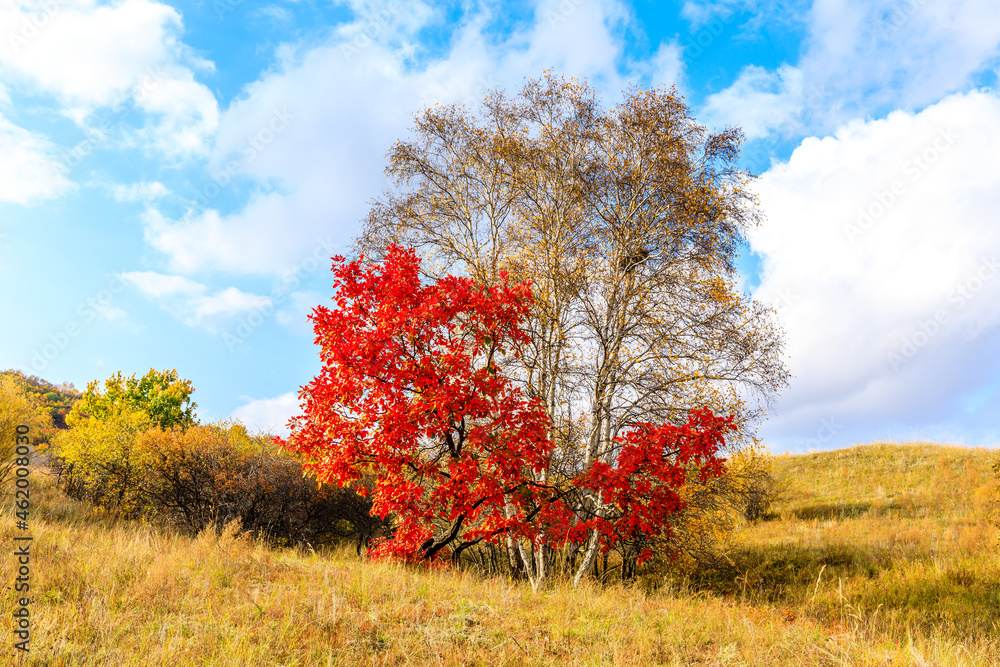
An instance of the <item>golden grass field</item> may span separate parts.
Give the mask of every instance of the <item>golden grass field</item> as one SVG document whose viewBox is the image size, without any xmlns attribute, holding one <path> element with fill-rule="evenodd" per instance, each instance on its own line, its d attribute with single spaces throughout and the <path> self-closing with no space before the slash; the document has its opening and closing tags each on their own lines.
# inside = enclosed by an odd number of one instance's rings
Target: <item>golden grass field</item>
<svg viewBox="0 0 1000 667">
<path fill-rule="evenodd" d="M 559 582 L 535 596 L 528 585 L 449 570 L 430 571 L 359 560 L 352 548 L 330 552 L 271 548 L 227 531 L 191 538 L 145 525 L 111 520 L 61 495 L 41 471 L 32 473 L 31 656 L 15 655 L 11 630 L 16 562 L 9 547 L 0 559 L 5 628 L 2 664 L 126 666 L 151 665 L 279 666 L 343 665 L 1000 665 L 1000 551 L 995 523 L 997 490 L 991 469 L 1000 452 L 922 444 L 876 445 L 774 459 L 774 471 L 785 489 L 771 519 L 741 527 L 734 536 L 731 568 L 695 579 L 659 576 L 631 586 L 587 584 L 575 590 Z M 12 545 L 16 521 L 9 496 L 0 519 L 3 544 Z"/>
</svg>

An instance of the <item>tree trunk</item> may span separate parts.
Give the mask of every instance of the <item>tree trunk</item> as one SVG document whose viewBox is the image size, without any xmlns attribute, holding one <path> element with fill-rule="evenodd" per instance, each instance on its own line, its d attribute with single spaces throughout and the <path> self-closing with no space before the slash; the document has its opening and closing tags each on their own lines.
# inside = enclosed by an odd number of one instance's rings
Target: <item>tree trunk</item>
<svg viewBox="0 0 1000 667">
<path fill-rule="evenodd" d="M 595 529 L 591 533 L 589 543 L 580 565 L 575 574 L 573 580 L 573 586 L 576 587 L 584 577 L 588 575 L 595 561 L 599 544 L 598 533 Z"/>
</svg>

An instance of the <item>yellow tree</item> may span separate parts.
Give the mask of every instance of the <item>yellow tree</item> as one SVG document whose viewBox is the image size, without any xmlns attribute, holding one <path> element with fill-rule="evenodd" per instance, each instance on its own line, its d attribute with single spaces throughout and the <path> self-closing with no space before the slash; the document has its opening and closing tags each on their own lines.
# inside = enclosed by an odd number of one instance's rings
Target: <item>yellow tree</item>
<svg viewBox="0 0 1000 667">
<path fill-rule="evenodd" d="M 38 401 L 33 399 L 22 376 L 15 373 L 0 373 L 0 486 L 9 479 L 15 463 L 16 438 L 18 426 L 26 426 L 36 431 L 49 426 L 51 420 Z"/>
<path fill-rule="evenodd" d="M 77 498 L 86 498 L 119 514 L 136 516 L 144 510 L 141 484 L 148 474 L 152 453 L 137 444 L 140 436 L 151 428 L 184 429 L 195 423 L 194 412 L 196 405 L 189 400 L 194 388 L 190 381 L 180 378 L 177 370 L 161 371 L 151 369 L 142 377 L 124 377 L 120 371 L 105 380 L 102 388 L 99 381 L 91 381 L 67 417 L 67 423 L 71 428 L 58 434 L 55 439 L 56 465 L 60 470 L 68 492 Z"/>
<path fill-rule="evenodd" d="M 617 453 L 616 436 L 631 424 L 644 421 L 682 423 L 690 409 L 703 406 L 737 415 L 740 430 L 730 446 L 733 453 L 754 443 L 753 428 L 760 411 L 743 400 L 751 394 L 768 400 L 785 382 L 788 374 L 780 360 L 781 335 L 768 310 L 737 291 L 733 264 L 747 229 L 760 220 L 748 186 L 753 176 L 735 169 L 742 133 L 732 128 L 713 135 L 695 122 L 675 90 L 630 91 L 618 106 L 605 110 L 589 86 L 550 75 L 528 82 L 516 97 L 493 91 L 484 101 L 480 118 L 456 106 L 436 106 L 417 116 L 413 139 L 397 142 L 388 155 L 387 173 L 397 186 L 377 200 L 356 243 L 368 259 L 379 260 L 388 242 L 414 247 L 427 259 L 422 268 L 432 277 L 458 272 L 490 285 L 501 270 L 532 281 L 535 303 L 530 322 L 531 349 L 506 369 L 544 403 L 559 452 L 537 481 L 557 484 L 599 461 L 614 465 Z M 517 552 L 532 583 L 547 576 L 545 541 L 530 545 L 507 544 L 512 566 Z M 576 583 L 590 571 L 600 545 L 597 532 L 569 553 Z M 612 517 L 616 511 L 598 496 L 577 496 L 578 517 Z"/>
<path fill-rule="evenodd" d="M 60 473 L 60 482 L 71 497 L 89 500 L 121 516 L 138 516 L 145 510 L 141 485 L 149 476 L 153 453 L 137 445 L 139 438 L 154 425 L 148 414 L 140 410 L 117 404 L 99 418 L 71 418 L 71 428 L 58 433 L 54 440 L 54 449 L 57 456 L 56 466 Z"/>
</svg>

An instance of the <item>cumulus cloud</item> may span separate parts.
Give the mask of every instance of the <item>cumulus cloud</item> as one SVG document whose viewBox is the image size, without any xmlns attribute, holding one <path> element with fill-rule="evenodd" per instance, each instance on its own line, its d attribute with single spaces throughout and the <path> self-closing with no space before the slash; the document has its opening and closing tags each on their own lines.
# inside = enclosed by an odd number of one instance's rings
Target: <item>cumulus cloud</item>
<svg viewBox="0 0 1000 667">
<path fill-rule="evenodd" d="M 651 85 L 675 86 L 683 90 L 686 85 L 686 78 L 682 56 L 683 48 L 675 42 L 665 42 L 660 44 L 649 64 L 649 72 L 648 79 Z"/>
<path fill-rule="evenodd" d="M 633 18 L 620 3 L 544 0 L 536 6 L 532 21 L 497 39 L 489 7 L 471 13 L 452 31 L 449 49 L 437 58 L 415 50 L 412 44 L 422 27 L 443 19 L 424 4 L 349 2 L 357 20 L 338 27 L 330 40 L 318 45 L 281 47 L 278 66 L 251 86 L 222 113 L 211 160 L 191 211 L 173 218 L 152 210 L 145 218 L 146 241 L 166 256 L 172 269 L 185 272 L 211 268 L 240 273 L 277 273 L 309 253 L 319 235 L 331 234 L 337 243 L 350 243 L 371 200 L 384 186 L 384 156 L 392 142 L 407 135 L 413 112 L 431 104 L 459 102 L 475 108 L 487 89 L 499 86 L 511 91 L 523 84 L 523 76 L 537 76 L 546 68 L 583 78 L 616 95 L 633 79 L 671 84 L 683 75 L 679 49 L 670 44 L 659 47 L 654 63 L 625 64 L 626 75 L 619 72 L 624 52 L 621 33 Z M 238 211 L 223 211 L 215 198 L 235 180 L 260 185 Z"/>
<path fill-rule="evenodd" d="M 156 118 L 142 133 L 148 142 L 171 156 L 203 152 L 218 123 L 218 108 L 214 97 L 205 86 L 195 81 L 191 67 L 210 68 L 211 64 L 193 57 L 179 39 L 183 27 L 180 14 L 173 7 L 150 0 L 127 0 L 111 5 L 99 5 L 93 0 L 64 0 L 47 4 L 16 0 L 0 8 L 0 33 L 8 37 L 0 42 L 0 70 L 9 85 L 19 85 L 55 96 L 66 108 L 67 116 L 83 126 L 94 110 L 132 104 Z"/>
<path fill-rule="evenodd" d="M 82 0 L 53 3 L 47 8 L 40 8 L 38 3 L 15 0 L 0 13 L 3 31 L 8 37 L 0 46 L 0 62 L 6 71 L 34 83 L 40 88 L 64 98 L 91 106 L 111 105 L 133 86 L 139 73 L 152 69 L 170 59 L 175 33 L 181 26 L 181 18 L 178 12 L 169 6 L 143 0 L 129 0 L 114 6 L 99 6 L 91 1 Z"/>
<path fill-rule="evenodd" d="M 37 200 L 55 197 L 75 187 L 65 176 L 68 170 L 65 164 L 54 158 L 55 148 L 45 137 L 16 126 L 0 114 L 0 200 L 20 204 L 28 204 Z"/>
<path fill-rule="evenodd" d="M 435 11 L 425 2 L 420 1 L 384 0 L 335 0 L 335 4 L 348 7 L 352 12 L 354 20 L 339 25 L 336 30 L 338 36 L 346 39 L 348 43 L 356 48 L 361 49 L 373 42 L 385 45 L 407 39 L 435 19 Z"/>
<path fill-rule="evenodd" d="M 827 134 L 850 119 L 883 115 L 897 109 L 915 111 L 952 93 L 967 91 L 974 85 L 976 75 L 995 66 L 1000 50 L 1000 5 L 990 0 L 961 0 L 945 3 L 898 0 L 815 0 L 806 14 L 793 13 L 796 23 L 802 22 L 807 33 L 802 56 L 794 66 L 783 65 L 772 71 L 749 65 L 728 88 L 706 99 L 705 112 L 714 122 L 741 124 L 750 138 L 760 138 L 782 126 L 796 135 Z M 774 3 L 751 0 L 723 0 L 716 2 L 686 2 L 683 13 L 696 24 L 743 9 L 759 11 L 778 21 L 785 12 Z"/>
<path fill-rule="evenodd" d="M 138 288 L 142 293 L 156 301 L 175 316 L 189 326 L 196 326 L 214 332 L 233 317 L 254 311 L 268 311 L 272 306 L 271 300 L 267 297 L 244 292 L 234 287 L 229 287 L 210 294 L 206 285 L 182 276 L 168 275 L 150 271 L 140 272 L 126 272 L 121 274 L 122 279 Z"/>
<path fill-rule="evenodd" d="M 179 67 L 171 67 L 160 70 L 157 78 L 145 88 L 137 91 L 135 99 L 139 107 L 147 113 L 158 115 L 161 120 L 142 129 L 139 134 L 147 144 L 167 155 L 179 158 L 207 154 L 209 143 L 218 127 L 219 111 L 215 97 L 204 85 L 196 82 L 192 70 Z"/>
<path fill-rule="evenodd" d="M 284 436 L 290 434 L 287 425 L 290 418 L 300 413 L 298 398 L 296 392 L 290 392 L 274 398 L 253 399 L 232 411 L 231 418 L 238 420 L 248 427 L 251 431 L 255 431 Z"/>
<path fill-rule="evenodd" d="M 176 296 L 180 295 L 189 296 L 199 295 L 204 292 L 206 288 L 203 284 L 181 276 L 166 275 L 149 271 L 151 272 L 127 272 L 122 274 L 122 278 L 135 286 L 147 295 L 156 298 L 167 296 Z"/>
<path fill-rule="evenodd" d="M 762 258 L 762 276 L 754 298 L 775 305 L 787 333 L 787 350 L 793 379 L 765 428 L 765 435 L 783 447 L 797 449 L 850 444 L 861 438 L 943 435 L 953 428 L 952 420 L 961 419 L 968 432 L 987 438 L 1000 396 L 989 388 L 1000 375 L 1000 362 L 992 351 L 1000 338 L 1000 230 L 995 212 L 1000 208 L 1000 173 L 995 162 L 1000 150 L 1000 99 L 989 92 L 953 95 L 917 114 L 898 111 L 881 120 L 851 122 L 827 138 L 804 140 L 787 162 L 776 166 L 759 179 L 757 189 L 767 221 L 752 234 L 751 246 Z"/>
<path fill-rule="evenodd" d="M 958 0 L 946 3 L 897 0 L 817 0 L 813 5 L 809 20 L 810 39 L 800 66 L 805 72 L 807 84 L 818 89 L 821 98 L 812 110 L 813 114 L 828 123 L 898 108 L 913 110 L 937 101 L 949 93 L 963 90 L 975 73 L 992 62 L 1000 51 L 1000 5 L 990 0 Z"/>
<path fill-rule="evenodd" d="M 729 88 L 708 97 L 705 103 L 702 121 L 711 126 L 740 126 L 749 139 L 764 137 L 774 130 L 793 121 L 801 111 L 803 103 L 803 76 L 801 70 L 785 65 L 774 72 L 769 72 L 763 68 L 751 65 L 743 69 L 738 78 Z"/>
</svg>

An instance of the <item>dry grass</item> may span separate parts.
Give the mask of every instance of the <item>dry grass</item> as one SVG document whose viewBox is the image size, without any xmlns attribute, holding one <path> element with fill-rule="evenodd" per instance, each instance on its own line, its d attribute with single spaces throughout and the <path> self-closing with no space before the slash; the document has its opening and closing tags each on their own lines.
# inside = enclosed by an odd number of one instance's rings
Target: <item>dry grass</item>
<svg viewBox="0 0 1000 667">
<path fill-rule="evenodd" d="M 999 458 L 996 451 L 922 444 L 877 444 L 821 453 L 777 458 L 774 471 L 784 491 L 769 520 L 743 530 L 733 554 L 736 565 L 727 571 L 702 576 L 695 584 L 701 590 L 734 597 L 742 601 L 776 607 L 785 606 L 798 615 L 866 631 L 868 637 L 881 637 L 901 643 L 917 638 L 953 644 L 969 662 L 976 656 L 993 665 L 1000 659 L 1000 552 L 996 525 L 998 489 L 990 466 Z"/>
<path fill-rule="evenodd" d="M 741 530 L 737 568 L 695 581 L 668 579 L 656 592 L 635 587 L 556 587 L 534 596 L 527 585 L 452 571 L 430 571 L 359 561 L 350 550 L 321 553 L 273 549 L 226 532 L 191 539 L 149 526 L 111 521 L 56 493 L 42 476 L 32 475 L 32 653 L 17 664 L 52 665 L 585 665 L 995 665 L 1000 663 L 1000 574 L 996 529 L 989 520 L 994 492 L 989 467 L 996 453 L 958 448 L 884 445 L 777 459 L 776 471 L 787 485 L 786 498 L 775 505 L 778 517 Z M 14 558 L 0 557 L 4 609 L 13 609 Z M 0 539 L 9 545 L 16 530 L 9 499 L 0 515 Z M 14 654 L 9 639 L 3 654 Z"/>
</svg>

